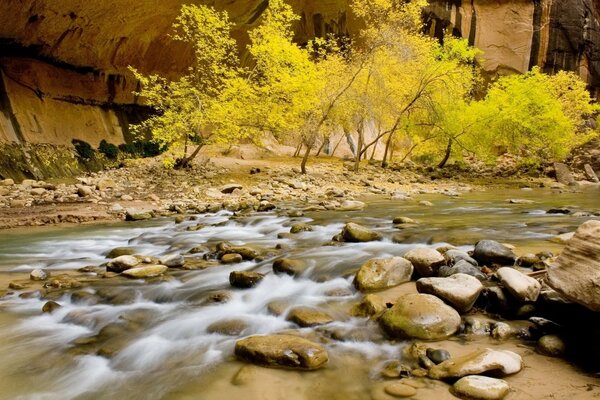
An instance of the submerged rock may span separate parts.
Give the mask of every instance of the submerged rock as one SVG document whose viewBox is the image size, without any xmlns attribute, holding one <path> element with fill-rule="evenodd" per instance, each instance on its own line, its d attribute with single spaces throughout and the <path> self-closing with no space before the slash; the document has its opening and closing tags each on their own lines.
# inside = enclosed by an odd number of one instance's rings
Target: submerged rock
<svg viewBox="0 0 600 400">
<path fill-rule="evenodd" d="M 409 251 L 403 256 L 412 263 L 417 273 L 422 277 L 428 277 L 436 275 L 440 267 L 445 264 L 445 257 L 435 249 L 427 248 L 417 248 Z"/>
<path fill-rule="evenodd" d="M 229 280 L 231 286 L 239 288 L 249 288 L 253 287 L 259 283 L 264 277 L 264 275 L 260 273 L 252 271 L 234 271 L 230 273 Z"/>
<path fill-rule="evenodd" d="M 270 336 L 253 336 L 238 341 L 235 346 L 235 355 L 241 359 L 261 366 L 313 370 L 323 367 L 328 362 L 328 355 L 325 349 L 320 345 L 309 340 L 300 337 L 288 335 L 274 335 Z"/>
<path fill-rule="evenodd" d="M 286 320 L 293 322 L 302 327 L 310 327 L 327 324 L 333 322 L 333 318 L 325 312 L 314 308 L 308 307 L 297 307 L 290 310 Z"/>
<path fill-rule="evenodd" d="M 496 273 L 501 282 L 511 295 L 521 302 L 535 302 L 537 299 L 541 290 L 541 284 L 535 279 L 528 276 L 513 268 L 507 267 L 501 267 Z"/>
<path fill-rule="evenodd" d="M 484 287 L 477 278 L 469 275 L 459 273 L 447 278 L 422 278 L 417 281 L 416 286 L 419 293 L 423 293 L 435 295 L 450 304 L 459 312 L 467 312 L 472 308 Z"/>
<path fill-rule="evenodd" d="M 273 266 L 273 271 L 278 274 L 287 274 L 292 276 L 296 276 L 301 275 L 305 271 L 307 267 L 306 263 L 302 260 L 298 260 L 286 259 L 285 258 L 274 261 Z"/>
<path fill-rule="evenodd" d="M 580 226 L 555 263 L 551 263 L 548 268 L 547 284 L 565 297 L 588 308 L 593 311 L 600 312 L 600 221 L 590 220 Z"/>
<path fill-rule="evenodd" d="M 355 223 L 347 223 L 341 233 L 343 240 L 347 242 L 362 242 L 377 241 L 382 239 L 382 235 L 379 233 L 362 226 Z"/>
<path fill-rule="evenodd" d="M 310 225 L 305 223 L 296 223 L 291 226 L 290 231 L 291 234 L 297 234 L 303 232 L 309 232 L 313 231 L 314 228 Z"/>
<path fill-rule="evenodd" d="M 475 400 L 501 400 L 509 393 L 510 387 L 506 381 L 499 379 L 482 376 L 472 375 L 461 378 L 453 386 L 453 392 L 460 396 Z"/>
<path fill-rule="evenodd" d="M 492 240 L 480 240 L 475 246 L 473 257 L 475 259 L 481 264 L 486 265 L 496 264 L 501 265 L 513 265 L 517 258 L 511 249 L 502 244 Z"/>
<path fill-rule="evenodd" d="M 409 281 L 413 272 L 413 265 L 407 259 L 400 257 L 393 257 L 382 259 L 373 259 L 369 260 L 361 266 L 355 277 L 354 284 L 358 290 L 365 291 L 371 291 L 384 289 L 396 286 Z"/>
<path fill-rule="evenodd" d="M 344 211 L 356 211 L 364 209 L 365 205 L 366 204 L 360 201 L 350 200 L 346 200 L 340 205 L 339 210 Z"/>
<path fill-rule="evenodd" d="M 164 256 L 160 258 L 160 264 L 164 265 L 170 268 L 178 268 L 182 267 L 185 263 L 185 261 L 184 257 L 178 254 L 170 254 Z"/>
<path fill-rule="evenodd" d="M 447 305 L 441 300 L 434 296 L 426 294 L 409 294 L 399 298 L 393 307 L 385 312 L 379 321 L 384 331 L 393 337 L 397 337 L 414 338 L 426 340 L 440 340 L 448 337 L 456 332 L 459 328 L 461 321 L 460 315 L 452 308 Z"/>
<path fill-rule="evenodd" d="M 464 356 L 450 359 L 439 364 L 433 367 L 429 370 L 428 377 L 435 379 L 460 378 L 469 375 L 475 375 L 487 372 L 492 372 L 503 375 L 509 375 L 519 372 L 522 368 L 522 360 L 519 355 L 511 351 L 503 350 L 482 349 Z"/>
</svg>

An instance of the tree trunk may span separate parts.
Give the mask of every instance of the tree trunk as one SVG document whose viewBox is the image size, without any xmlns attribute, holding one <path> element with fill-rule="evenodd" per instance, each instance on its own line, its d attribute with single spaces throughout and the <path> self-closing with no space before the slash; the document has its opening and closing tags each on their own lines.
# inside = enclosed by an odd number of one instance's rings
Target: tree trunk
<svg viewBox="0 0 600 400">
<path fill-rule="evenodd" d="M 345 137 L 345 133 L 341 135 L 340 138 L 336 144 L 331 152 L 330 156 L 333 157 L 339 146 Z"/>
<path fill-rule="evenodd" d="M 376 151 L 379 143 L 379 138 L 375 143 L 374 148 L 373 146 L 373 150 L 371 154 L 370 160 L 373 161 L 375 156 Z"/>
<path fill-rule="evenodd" d="M 294 153 L 293 157 L 298 157 L 300 154 L 303 144 L 303 143 L 301 140 L 297 147 Z"/>
<path fill-rule="evenodd" d="M 362 156 L 362 152 L 361 152 L 364 140 L 364 128 L 365 126 L 364 121 L 361 121 L 358 128 L 358 142 L 355 160 L 354 171 L 354 172 L 358 172 L 359 171 L 361 156 Z"/>
<path fill-rule="evenodd" d="M 306 146 L 306 150 L 303 157 L 301 164 L 301 172 L 302 174 L 306 174 L 307 173 L 306 166 L 310 153 L 311 147 L 313 146 L 307 145 Z"/>
<path fill-rule="evenodd" d="M 437 167 L 440 169 L 444 168 L 450 157 L 451 156 L 453 139 L 451 138 L 448 139 L 448 144 L 446 149 L 444 158 L 442 160 L 438 165 Z"/>
<path fill-rule="evenodd" d="M 195 158 L 197 156 L 204 145 L 200 144 L 189 157 L 184 157 L 178 160 L 177 161 L 175 167 L 177 169 L 187 168 L 190 164 Z"/>
<path fill-rule="evenodd" d="M 318 150 L 315 156 L 318 157 L 322 151 L 325 147 L 327 143 L 327 139 L 324 139 L 322 144 L 320 145 L 322 146 L 319 146 Z"/>
<path fill-rule="evenodd" d="M 388 137 L 385 148 L 383 157 L 382 164 L 381 163 L 382 168 L 387 168 L 388 166 L 388 161 L 387 161 L 390 150 L 392 139 L 394 132 L 391 132 Z"/>
</svg>

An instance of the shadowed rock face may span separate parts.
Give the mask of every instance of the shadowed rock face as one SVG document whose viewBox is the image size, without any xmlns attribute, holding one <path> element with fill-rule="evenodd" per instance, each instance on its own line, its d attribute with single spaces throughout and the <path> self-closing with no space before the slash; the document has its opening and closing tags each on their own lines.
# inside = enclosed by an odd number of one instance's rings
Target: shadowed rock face
<svg viewBox="0 0 600 400">
<path fill-rule="evenodd" d="M 128 136 L 128 126 L 140 120 L 147 113 L 132 94 L 137 84 L 126 69 L 130 64 L 147 73 L 156 72 L 174 77 L 186 70 L 191 58 L 189 47 L 169 40 L 171 25 L 184 1 L 176 0 L 123 2 L 114 0 L 98 1 L 70 0 L 2 0 L 0 4 L 0 142 L 18 142 L 68 144 L 72 138 L 83 139 L 96 146 L 102 139 L 118 144 Z M 428 32 L 439 37 L 447 29 L 468 38 L 470 42 L 484 50 L 485 68 L 491 73 L 522 72 L 535 65 L 539 65 L 549 72 L 565 69 L 578 71 L 593 88 L 600 86 L 598 45 L 600 38 L 597 1 L 587 0 L 498 0 L 446 1 L 434 0 L 425 15 Z M 289 0 L 302 19 L 296 23 L 297 40 L 302 43 L 313 37 L 332 33 L 351 35 L 359 29 L 358 21 L 351 14 L 348 0 Z M 248 30 L 257 25 L 268 0 L 233 0 L 228 2 L 203 1 L 226 10 L 235 24 L 234 31 L 243 59 Z"/>
</svg>

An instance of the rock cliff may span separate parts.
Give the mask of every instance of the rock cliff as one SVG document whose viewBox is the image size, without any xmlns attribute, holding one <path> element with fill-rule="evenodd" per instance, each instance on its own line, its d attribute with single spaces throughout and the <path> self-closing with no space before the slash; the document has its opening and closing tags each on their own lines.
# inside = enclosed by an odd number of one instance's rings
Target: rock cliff
<svg viewBox="0 0 600 400">
<path fill-rule="evenodd" d="M 183 0 L 141 0 L 134 2 L 115 0 L 92 1 L 80 0 L 3 0 L 0 4 L 0 142 L 68 144 L 73 137 L 96 145 L 103 139 L 119 144 L 127 137 L 129 124 L 142 118 L 145 112 L 132 94 L 137 84 L 127 72 L 127 66 L 132 65 L 145 72 L 158 72 L 174 77 L 184 71 L 190 60 L 189 49 L 170 40 L 168 35 Z M 537 64 L 549 72 L 564 69 L 578 71 L 593 89 L 600 87 L 600 31 L 598 2 L 590 0 L 435 0 L 424 14 L 427 30 L 433 35 L 440 36 L 449 31 L 467 37 L 470 42 L 484 51 L 484 67 L 491 73 L 522 72 Z M 349 9 L 349 0 L 291 0 L 292 6 L 302 16 L 296 27 L 298 42 L 305 42 L 308 38 L 328 33 L 353 34 L 358 26 Z M 234 33 L 239 42 L 242 53 L 247 39 L 247 30 L 256 25 L 269 0 L 233 0 L 226 2 L 203 0 L 219 8 L 226 9 L 236 25 Z"/>
</svg>

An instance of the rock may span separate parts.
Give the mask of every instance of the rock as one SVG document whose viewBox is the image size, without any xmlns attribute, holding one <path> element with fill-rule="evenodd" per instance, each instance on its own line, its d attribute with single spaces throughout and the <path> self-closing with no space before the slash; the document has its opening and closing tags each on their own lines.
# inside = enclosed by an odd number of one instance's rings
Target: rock
<svg viewBox="0 0 600 400">
<path fill-rule="evenodd" d="M 454 249 L 450 249 L 444 253 L 444 257 L 446 261 L 446 263 L 450 266 L 454 265 L 460 261 L 465 261 L 470 264 L 477 267 L 479 263 L 467 253 L 463 251 Z"/>
<path fill-rule="evenodd" d="M 386 301 L 382 297 L 375 294 L 367 294 L 362 298 L 361 302 L 353 307 L 351 311 L 351 315 L 358 317 L 367 317 L 376 316 L 381 313 L 387 310 Z"/>
<path fill-rule="evenodd" d="M 546 214 L 554 214 L 567 215 L 571 214 L 572 211 L 571 210 L 567 208 L 562 207 L 560 208 L 553 208 L 546 211 Z"/>
<path fill-rule="evenodd" d="M 135 199 L 130 195 L 125 194 L 121 196 L 120 195 L 120 200 L 125 201 L 132 201 Z"/>
<path fill-rule="evenodd" d="M 42 188 L 35 188 L 30 191 L 30 193 L 31 195 L 36 196 L 40 196 L 46 193 L 47 192 L 46 189 Z"/>
<path fill-rule="evenodd" d="M 464 260 L 459 260 L 455 265 L 451 267 L 445 266 L 440 267 L 438 274 L 439 277 L 449 277 L 456 274 L 460 273 L 472 276 L 476 278 L 481 281 L 485 281 L 487 279 L 487 275 L 482 272 L 481 269 L 475 266 Z"/>
<path fill-rule="evenodd" d="M 536 349 L 539 353 L 547 356 L 554 357 L 560 357 L 564 355 L 566 351 L 566 347 L 565 343 L 561 337 L 557 335 L 545 335 L 539 339 Z"/>
<path fill-rule="evenodd" d="M 299 276 L 305 271 L 307 267 L 306 263 L 302 260 L 284 259 L 286 258 L 277 260 L 273 264 L 273 271 L 278 274 L 287 274 L 293 276 Z"/>
<path fill-rule="evenodd" d="M 166 266 L 170 268 L 178 268 L 182 267 L 185 263 L 185 259 L 182 255 L 176 254 L 171 254 L 163 256 L 160 259 L 160 264 Z"/>
<path fill-rule="evenodd" d="M 246 361 L 259 365 L 270 367 L 289 368 L 309 370 L 314 370 L 322 367 L 328 362 L 328 355 L 325 349 L 321 345 L 300 337 L 288 335 L 274 335 L 270 336 L 255 336 L 246 338 L 238 341 L 235 346 L 235 353 L 237 357 Z"/>
<path fill-rule="evenodd" d="M 13 186 L 15 183 L 13 179 L 2 179 L 4 180 L 0 180 L 0 186 Z"/>
<path fill-rule="evenodd" d="M 113 249 L 108 253 L 106 257 L 110 259 L 112 259 L 125 255 L 133 255 L 136 253 L 135 249 L 127 247 L 118 247 Z"/>
<path fill-rule="evenodd" d="M 344 211 L 358 211 L 364 209 L 365 205 L 366 204 L 360 201 L 350 200 L 346 200 L 344 201 L 343 201 L 339 208 L 339 210 Z"/>
<path fill-rule="evenodd" d="M 422 277 L 426 277 L 435 276 L 441 266 L 445 264 L 445 257 L 435 249 L 427 248 L 417 248 L 409 251 L 403 256 L 412 263 L 417 273 Z"/>
<path fill-rule="evenodd" d="M 30 274 L 30 279 L 33 281 L 43 281 L 49 278 L 50 274 L 45 271 L 41 269 L 34 269 Z"/>
<path fill-rule="evenodd" d="M 565 244 L 569 242 L 573 237 L 575 234 L 575 232 L 568 232 L 561 234 L 554 237 L 549 240 L 553 242 L 555 243 L 564 244 Z"/>
<path fill-rule="evenodd" d="M 524 199 L 510 199 L 508 202 L 511 204 L 532 204 L 536 203 L 532 200 Z"/>
<path fill-rule="evenodd" d="M 302 232 L 309 232 L 313 231 L 313 227 L 310 225 L 303 223 L 292 224 L 290 231 L 291 234 L 296 234 Z"/>
<path fill-rule="evenodd" d="M 228 184 L 221 187 L 220 192 L 224 194 L 229 194 L 233 193 L 236 189 L 240 189 L 240 191 L 243 187 L 242 185 L 233 183 L 232 184 Z"/>
<path fill-rule="evenodd" d="M 413 266 L 411 262 L 401 257 L 392 257 L 381 259 L 372 259 L 363 264 L 358 271 L 354 280 L 354 284 L 358 290 L 367 291 L 380 290 L 396 286 L 409 281 L 413 272 Z"/>
<path fill-rule="evenodd" d="M 393 224 L 396 225 L 415 224 L 417 224 L 418 223 L 414 220 L 410 218 L 406 217 L 398 217 L 393 219 Z"/>
<path fill-rule="evenodd" d="M 260 273 L 252 271 L 234 271 L 230 273 L 229 280 L 231 286 L 239 288 L 250 288 L 258 284 L 264 277 L 264 275 Z"/>
<path fill-rule="evenodd" d="M 411 397 L 417 394 L 417 390 L 415 388 L 400 382 L 393 382 L 385 385 L 384 390 L 386 393 L 392 396 L 401 398 L 406 397 Z"/>
<path fill-rule="evenodd" d="M 554 263 L 549 263 L 547 281 L 549 286 L 568 299 L 584 306 L 595 312 L 600 311 L 600 221 L 590 220 L 580 226 L 561 254 Z"/>
<path fill-rule="evenodd" d="M 362 242 L 377 241 L 382 239 L 382 235 L 379 233 L 364 227 L 355 223 L 347 223 L 341 233 L 343 240 L 347 242 Z"/>
<path fill-rule="evenodd" d="M 457 331 L 460 325 L 461 321 L 460 315 L 452 308 L 448 306 L 437 297 L 425 294 L 409 294 L 399 298 L 393 307 L 385 312 L 379 321 L 384 331 L 393 337 L 402 337 L 415 338 L 425 340 L 438 340 L 446 338 Z"/>
<path fill-rule="evenodd" d="M 137 267 L 140 263 L 139 259 L 133 256 L 129 255 L 124 255 L 113 259 L 108 263 L 107 268 L 108 271 L 120 273 L 120 272 Z"/>
<path fill-rule="evenodd" d="M 212 324 L 207 327 L 207 332 L 220 334 L 228 336 L 238 336 L 242 334 L 244 330 L 248 328 L 248 324 L 241 320 L 234 319 L 232 320 L 228 320 L 218 321 Z"/>
<path fill-rule="evenodd" d="M 453 392 L 460 396 L 475 400 L 501 400 L 509 393 L 510 387 L 506 381 L 499 379 L 482 376 L 472 375 L 470 376 L 466 376 L 458 380 L 453 386 Z"/>
<path fill-rule="evenodd" d="M 501 267 L 496 273 L 501 282 L 511 295 L 521 302 L 535 302 L 540 294 L 541 288 L 541 284 L 535 279 L 528 276 L 513 268 L 507 267 Z"/>
<path fill-rule="evenodd" d="M 503 350 L 482 349 L 461 357 L 452 358 L 433 367 L 429 371 L 428 376 L 433 379 L 460 378 L 469 375 L 476 375 L 488 372 L 492 372 L 504 375 L 509 375 L 519 372 L 522 368 L 522 360 L 519 355 L 511 351 Z"/>
<path fill-rule="evenodd" d="M 28 204 L 26 200 L 22 199 L 12 199 L 10 202 L 10 207 L 13 208 L 23 208 L 28 206 Z"/>
<path fill-rule="evenodd" d="M 475 246 L 473 257 L 475 259 L 482 265 L 489 265 L 493 264 L 504 265 L 514 265 L 517 257 L 516 256 L 511 249 L 504 245 L 492 240 L 480 240 Z"/>
<path fill-rule="evenodd" d="M 584 167 L 584 171 L 587 178 L 592 182 L 596 183 L 600 183 L 600 179 L 598 177 L 596 173 L 590 164 L 585 164 Z"/>
<path fill-rule="evenodd" d="M 566 185 L 572 185 L 577 184 L 569 168 L 566 164 L 562 163 L 554 163 L 554 167 L 556 175 L 557 182 Z"/>
<path fill-rule="evenodd" d="M 77 192 L 80 197 L 89 197 L 93 195 L 93 190 L 92 188 L 88 186 L 78 185 L 78 190 Z"/>
<path fill-rule="evenodd" d="M 128 269 L 122 272 L 122 276 L 123 275 L 127 277 L 137 279 L 141 279 L 157 277 L 164 274 L 169 268 L 163 265 L 147 265 L 149 266 L 144 266 Z"/>
<path fill-rule="evenodd" d="M 484 287 L 477 278 L 466 274 L 459 273 L 447 278 L 422 278 L 417 281 L 416 286 L 419 293 L 431 294 L 440 298 L 451 305 L 459 312 L 467 312 L 472 308 Z"/>
<path fill-rule="evenodd" d="M 63 306 L 60 305 L 60 304 L 54 301 L 48 301 L 43 305 L 42 310 L 43 313 L 53 313 L 53 312 Z"/>
<path fill-rule="evenodd" d="M 419 205 L 425 206 L 428 207 L 432 207 L 433 205 L 433 203 L 429 201 L 423 200 L 424 201 L 419 201 Z"/>
<path fill-rule="evenodd" d="M 243 261 L 243 258 L 240 254 L 236 253 L 232 253 L 230 254 L 225 254 L 222 256 L 220 261 L 224 264 L 232 264 L 239 263 Z"/>
<path fill-rule="evenodd" d="M 150 211 L 128 210 L 126 212 L 126 221 L 137 221 L 148 220 L 153 218 L 153 213 Z"/>
<path fill-rule="evenodd" d="M 109 189 L 113 189 L 117 187 L 117 185 L 115 181 L 111 179 L 104 178 L 97 181 L 96 186 L 97 189 L 103 191 Z"/>
<path fill-rule="evenodd" d="M 426 356 L 436 365 L 441 363 L 451 358 L 451 357 L 450 353 L 446 350 L 442 349 L 438 349 L 428 348 L 426 351 Z"/>
<path fill-rule="evenodd" d="M 310 327 L 327 324 L 334 321 L 330 315 L 323 311 L 309 307 L 294 307 L 289 313 L 286 320 L 293 322 L 302 327 Z"/>
</svg>

